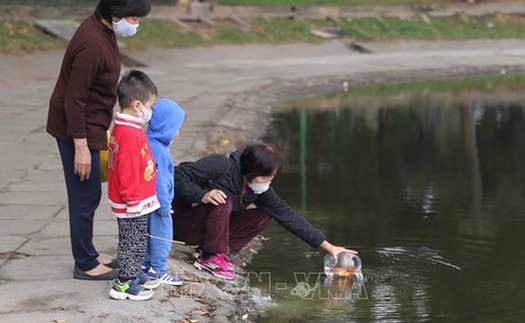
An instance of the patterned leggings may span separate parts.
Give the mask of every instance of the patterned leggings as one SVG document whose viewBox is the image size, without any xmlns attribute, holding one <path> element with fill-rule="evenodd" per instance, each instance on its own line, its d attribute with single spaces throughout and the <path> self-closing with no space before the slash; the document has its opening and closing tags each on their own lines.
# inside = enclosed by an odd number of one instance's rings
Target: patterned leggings
<svg viewBox="0 0 525 323">
<path fill-rule="evenodd" d="M 148 238 L 147 223 L 148 215 L 143 215 L 138 217 L 122 219 L 123 218 L 118 218 L 119 239 L 118 248 L 118 259 L 119 279 L 123 282 L 136 278 L 140 270 L 144 260 L 144 256 L 146 251 Z"/>
</svg>

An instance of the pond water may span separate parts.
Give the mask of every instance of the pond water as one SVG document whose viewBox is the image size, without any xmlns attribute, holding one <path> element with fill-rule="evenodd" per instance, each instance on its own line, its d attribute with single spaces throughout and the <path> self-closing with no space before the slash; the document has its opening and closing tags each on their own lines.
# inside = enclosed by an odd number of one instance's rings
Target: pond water
<svg viewBox="0 0 525 323">
<path fill-rule="evenodd" d="M 285 102 L 275 112 L 267 140 L 275 143 L 283 150 L 288 164 L 272 185 L 287 202 L 327 235 L 329 242 L 359 250 L 363 263 L 363 279 L 327 281 L 322 273 L 324 252 L 309 246 L 276 224 L 264 234 L 270 238 L 248 268 L 252 285 L 260 288 L 276 304 L 267 308 L 261 322 L 442 321 L 521 321 L 525 319 L 525 140 L 525 78 L 515 76 L 393 85 L 356 89 L 347 93 L 305 98 Z"/>
</svg>

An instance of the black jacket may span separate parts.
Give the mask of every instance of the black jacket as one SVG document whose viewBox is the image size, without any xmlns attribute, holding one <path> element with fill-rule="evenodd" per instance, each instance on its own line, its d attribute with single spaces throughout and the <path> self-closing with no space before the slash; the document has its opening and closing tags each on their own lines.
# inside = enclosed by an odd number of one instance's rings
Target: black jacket
<svg viewBox="0 0 525 323">
<path fill-rule="evenodd" d="M 237 150 L 229 157 L 222 155 L 212 155 L 193 162 L 182 163 L 175 167 L 175 197 L 173 203 L 174 211 L 179 207 L 188 207 L 202 204 L 201 199 L 210 189 L 219 189 L 225 192 L 228 197 L 233 203 L 233 214 L 242 212 L 249 204 L 253 203 L 260 209 L 264 211 L 290 232 L 302 239 L 313 247 L 317 247 L 326 239 L 324 235 L 312 226 L 308 221 L 291 209 L 277 194 L 272 188 L 260 195 L 254 194 L 251 190 L 241 197 L 244 182 L 241 174 L 240 157 L 242 150 Z"/>
</svg>

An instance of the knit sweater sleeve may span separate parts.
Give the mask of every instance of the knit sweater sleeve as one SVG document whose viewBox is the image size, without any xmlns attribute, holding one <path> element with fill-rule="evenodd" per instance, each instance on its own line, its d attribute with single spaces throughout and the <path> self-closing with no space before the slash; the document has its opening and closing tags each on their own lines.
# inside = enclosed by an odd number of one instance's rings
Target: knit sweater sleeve
<svg viewBox="0 0 525 323">
<path fill-rule="evenodd" d="M 99 46 L 96 41 L 92 41 L 86 40 L 77 44 L 73 52 L 73 57 L 70 75 L 66 92 L 64 104 L 67 119 L 68 133 L 74 138 L 86 138 L 86 107 L 88 100 L 88 94 L 92 83 L 96 76 L 101 64 L 101 52 Z"/>
</svg>

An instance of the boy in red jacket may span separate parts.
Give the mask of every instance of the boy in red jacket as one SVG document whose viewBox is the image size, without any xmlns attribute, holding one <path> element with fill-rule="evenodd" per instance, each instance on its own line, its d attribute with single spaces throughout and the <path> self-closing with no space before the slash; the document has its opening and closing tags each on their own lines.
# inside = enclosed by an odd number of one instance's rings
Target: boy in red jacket
<svg viewBox="0 0 525 323">
<path fill-rule="evenodd" d="M 110 297 L 114 299 L 147 300 L 153 296 L 153 292 L 150 288 L 158 287 L 158 281 L 154 287 L 141 272 L 141 266 L 143 262 L 147 244 L 147 223 L 148 215 L 160 207 L 156 192 L 156 169 L 154 159 L 144 131 L 142 127 L 152 118 L 152 106 L 157 97 L 157 88 L 150 78 L 143 72 L 132 70 L 122 78 L 118 86 L 118 97 L 122 112 L 116 113 L 115 124 L 110 137 L 108 163 L 108 192 L 112 213 L 118 218 L 119 238 L 117 261 L 119 273 L 109 293 Z"/>
</svg>

